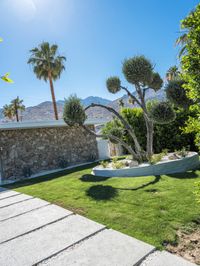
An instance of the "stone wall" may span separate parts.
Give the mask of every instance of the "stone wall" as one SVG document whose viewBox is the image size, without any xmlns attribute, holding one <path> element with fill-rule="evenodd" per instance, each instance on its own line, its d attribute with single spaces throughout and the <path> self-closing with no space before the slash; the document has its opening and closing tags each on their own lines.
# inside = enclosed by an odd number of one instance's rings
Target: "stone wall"
<svg viewBox="0 0 200 266">
<path fill-rule="evenodd" d="M 11 130 L 0 130 L 0 137 L 1 159 L 3 171 L 2 177 L 6 179 L 9 178 L 17 178 L 34 174 L 47 170 L 50 170 L 59 168 L 63 168 L 67 166 L 90 161 L 97 159 L 98 155 L 96 138 L 87 132 L 83 128 L 77 127 L 66 127 L 38 128 L 19 129 Z"/>
</svg>

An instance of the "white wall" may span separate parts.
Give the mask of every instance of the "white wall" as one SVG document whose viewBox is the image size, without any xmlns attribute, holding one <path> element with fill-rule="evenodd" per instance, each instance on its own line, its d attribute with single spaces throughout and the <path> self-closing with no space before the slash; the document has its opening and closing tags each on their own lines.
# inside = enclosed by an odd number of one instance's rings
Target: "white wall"
<svg viewBox="0 0 200 266">
<path fill-rule="evenodd" d="M 97 140 L 97 145 L 98 149 L 99 159 L 103 160 L 106 159 L 110 158 L 109 145 L 109 144 L 108 140 L 100 139 Z"/>
</svg>

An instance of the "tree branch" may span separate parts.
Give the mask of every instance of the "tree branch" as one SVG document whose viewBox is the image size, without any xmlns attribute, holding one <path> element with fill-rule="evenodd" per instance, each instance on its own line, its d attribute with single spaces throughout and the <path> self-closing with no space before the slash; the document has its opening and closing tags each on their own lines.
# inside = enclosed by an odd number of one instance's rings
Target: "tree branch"
<svg viewBox="0 0 200 266">
<path fill-rule="evenodd" d="M 91 104 L 85 108 L 85 111 L 90 108 L 93 107 L 100 107 L 106 109 L 110 112 L 114 114 L 115 114 L 116 118 L 117 116 L 120 121 L 121 121 L 131 137 L 132 137 L 133 140 L 135 145 L 136 152 L 140 154 L 142 150 L 136 136 L 133 127 L 132 129 L 128 122 L 116 111 L 116 110 L 111 107 L 100 104 L 95 104 L 93 103 Z"/>
<path fill-rule="evenodd" d="M 122 147 L 123 145 L 126 150 L 127 148 L 127 150 L 133 157 L 134 158 L 138 160 L 140 160 L 140 159 L 133 149 L 126 143 L 124 141 L 117 137 L 113 135 L 109 134 L 108 135 L 104 134 L 98 134 L 88 128 L 87 126 L 83 125 L 81 126 L 89 133 L 95 136 L 95 137 L 112 139 L 120 143 L 121 143 Z"/>
<path fill-rule="evenodd" d="M 138 99 L 125 87 L 121 86 L 121 89 L 125 90 L 130 98 L 132 98 L 141 108 L 142 106 Z"/>
</svg>

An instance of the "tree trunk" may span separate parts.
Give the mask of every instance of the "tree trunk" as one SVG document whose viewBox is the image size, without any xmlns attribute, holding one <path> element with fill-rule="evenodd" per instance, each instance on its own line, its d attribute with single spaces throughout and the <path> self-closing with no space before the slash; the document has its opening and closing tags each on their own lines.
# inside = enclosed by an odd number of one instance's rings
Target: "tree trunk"
<svg viewBox="0 0 200 266">
<path fill-rule="evenodd" d="M 15 108 L 15 112 L 16 120 L 18 123 L 19 121 L 18 109 L 16 103 L 14 104 Z"/>
<path fill-rule="evenodd" d="M 146 145 L 147 155 L 148 159 L 150 159 L 153 154 L 153 122 L 150 120 L 148 120 L 145 118 L 147 130 L 147 147 Z"/>
<path fill-rule="evenodd" d="M 142 151 L 142 149 L 139 143 L 135 134 L 134 130 L 124 118 L 114 109 L 109 106 L 107 106 L 100 104 L 95 104 L 93 103 L 91 104 L 85 108 L 85 111 L 90 108 L 93 107 L 100 107 L 105 109 L 114 114 L 122 123 L 129 134 L 132 138 L 134 142 L 135 148 L 136 153 L 140 161 L 142 161 L 143 156 Z"/>
<path fill-rule="evenodd" d="M 49 73 L 48 77 L 49 75 L 49 81 L 51 93 L 53 106 L 54 110 L 55 119 L 58 120 L 58 113 L 57 109 L 56 100 L 55 96 L 53 83 L 51 75 L 51 73 Z"/>
<path fill-rule="evenodd" d="M 131 146 L 130 146 L 122 140 L 117 137 L 113 135 L 97 134 L 93 131 L 88 128 L 87 126 L 83 125 L 81 126 L 88 132 L 96 137 L 103 138 L 112 139 L 118 142 L 119 143 L 132 155 L 133 159 L 137 160 L 140 164 L 142 161 L 142 159 L 140 155 L 136 154 L 134 150 L 133 150 Z"/>
</svg>

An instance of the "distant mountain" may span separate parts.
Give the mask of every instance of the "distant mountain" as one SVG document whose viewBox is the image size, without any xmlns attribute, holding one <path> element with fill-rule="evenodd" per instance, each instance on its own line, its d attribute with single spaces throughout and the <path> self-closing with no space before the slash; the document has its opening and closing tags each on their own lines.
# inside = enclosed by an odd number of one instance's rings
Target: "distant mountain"
<svg viewBox="0 0 200 266">
<path fill-rule="evenodd" d="M 90 96 L 84 99 L 82 99 L 82 104 L 85 106 L 87 106 L 93 103 L 107 105 L 111 103 L 112 101 L 107 99 L 95 96 Z"/>
<path fill-rule="evenodd" d="M 24 121 L 35 121 L 50 120 L 54 119 L 54 113 L 52 103 L 51 101 L 45 101 L 35 106 L 29 107 L 27 107 L 22 116 Z M 86 98 L 81 100 L 83 105 L 86 106 L 90 105 L 92 103 L 96 103 L 110 106 L 116 110 L 119 110 L 119 100 L 122 99 L 126 107 L 133 107 L 133 105 L 128 102 L 128 97 L 129 96 L 125 95 L 113 101 L 111 101 L 107 99 L 95 96 L 90 96 Z M 112 118 L 112 114 L 110 113 L 105 109 L 103 109 L 99 107 L 93 107 L 95 108 L 90 108 L 87 112 L 88 117 L 93 118 L 105 118 L 109 119 Z M 164 90 L 161 90 L 156 93 L 152 90 L 148 90 L 146 96 L 146 100 L 149 100 L 157 98 L 157 99 L 162 100 L 165 98 L 165 94 Z M 59 100 L 58 102 L 57 100 L 57 105 L 59 117 L 62 118 L 64 104 L 64 100 Z M 0 121 L 5 121 L 5 119 L 2 112 L 2 109 L 0 109 Z"/>
</svg>

